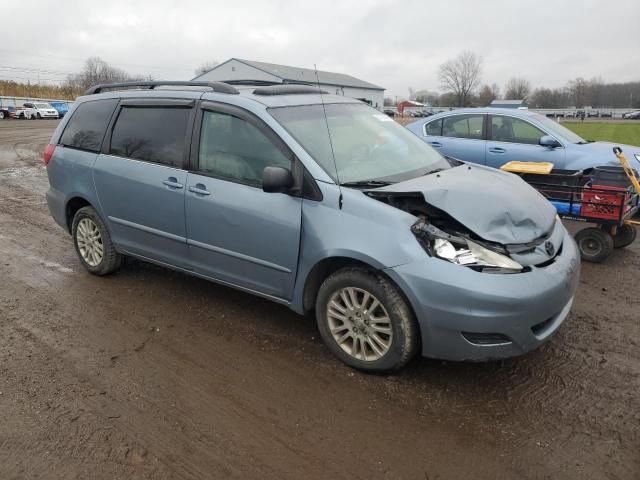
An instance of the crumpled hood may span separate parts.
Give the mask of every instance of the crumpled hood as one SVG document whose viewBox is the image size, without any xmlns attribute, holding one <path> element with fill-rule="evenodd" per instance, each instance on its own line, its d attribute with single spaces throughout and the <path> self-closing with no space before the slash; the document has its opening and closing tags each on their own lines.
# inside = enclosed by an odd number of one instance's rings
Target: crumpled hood
<svg viewBox="0 0 640 480">
<path fill-rule="evenodd" d="M 502 244 L 518 244 L 531 242 L 549 233 L 555 221 L 556 210 L 545 198 L 516 175 L 482 166 L 464 164 L 457 167 L 372 190 L 377 194 L 385 192 L 392 193 L 421 193 L 428 204 L 445 212 L 477 235 L 485 240 Z"/>
</svg>

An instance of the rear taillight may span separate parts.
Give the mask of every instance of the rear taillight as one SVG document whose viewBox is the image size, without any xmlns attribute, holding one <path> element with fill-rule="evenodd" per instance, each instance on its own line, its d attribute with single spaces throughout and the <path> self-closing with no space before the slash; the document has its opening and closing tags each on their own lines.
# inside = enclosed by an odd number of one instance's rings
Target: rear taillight
<svg viewBox="0 0 640 480">
<path fill-rule="evenodd" d="M 45 166 L 48 165 L 48 164 L 52 157 L 54 153 L 56 145 L 54 144 L 48 144 L 44 150 L 43 159 Z"/>
</svg>

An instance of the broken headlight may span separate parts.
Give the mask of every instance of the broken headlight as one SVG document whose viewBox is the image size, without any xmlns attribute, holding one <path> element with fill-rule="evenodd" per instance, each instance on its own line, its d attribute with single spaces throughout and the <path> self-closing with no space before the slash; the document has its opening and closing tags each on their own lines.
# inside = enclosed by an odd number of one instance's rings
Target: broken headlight
<svg viewBox="0 0 640 480">
<path fill-rule="evenodd" d="M 523 270 L 523 266 L 506 255 L 492 250 L 473 241 L 461 236 L 448 234 L 434 226 L 423 221 L 419 221 L 412 227 L 412 231 L 416 235 L 427 252 L 431 255 L 458 265 L 466 266 L 479 271 L 501 273 L 516 273 Z"/>
</svg>

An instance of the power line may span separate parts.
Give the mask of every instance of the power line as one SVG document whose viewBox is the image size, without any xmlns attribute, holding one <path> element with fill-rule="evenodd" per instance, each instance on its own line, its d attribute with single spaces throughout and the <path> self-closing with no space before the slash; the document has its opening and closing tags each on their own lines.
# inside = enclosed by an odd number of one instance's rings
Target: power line
<svg viewBox="0 0 640 480">
<path fill-rule="evenodd" d="M 70 57 L 55 55 L 42 55 L 24 52 L 21 52 L 4 49 L 0 49 L 0 52 L 9 53 L 9 54 L 51 59 L 49 58 L 56 58 L 65 60 L 86 61 L 87 58 Z M 178 70 L 183 71 L 188 71 L 190 72 L 194 69 L 185 67 L 178 67 L 166 65 L 161 66 L 155 65 L 150 65 L 138 64 L 119 62 L 115 63 L 107 62 L 115 66 L 125 65 L 131 67 L 141 68 L 164 69 Z"/>
</svg>

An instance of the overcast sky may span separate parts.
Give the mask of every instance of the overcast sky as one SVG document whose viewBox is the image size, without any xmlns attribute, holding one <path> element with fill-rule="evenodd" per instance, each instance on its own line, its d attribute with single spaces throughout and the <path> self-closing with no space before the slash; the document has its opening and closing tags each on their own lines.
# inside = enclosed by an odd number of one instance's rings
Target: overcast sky
<svg viewBox="0 0 640 480">
<path fill-rule="evenodd" d="M 223 61 L 233 57 L 291 65 L 346 73 L 387 88 L 387 95 L 407 96 L 408 88 L 438 90 L 437 70 L 440 64 L 464 50 L 470 50 L 482 55 L 484 62 L 482 81 L 502 85 L 512 76 L 526 77 L 535 86 L 563 86 L 570 78 L 599 76 L 606 81 L 640 81 L 640 0 L 540 0 L 533 2 L 510 0 L 387 1 L 379 0 L 304 1 L 258 0 L 189 0 L 68 1 L 0 0 L 0 78 L 61 80 L 66 73 L 78 71 L 87 57 L 97 56 L 133 74 L 151 75 L 158 79 L 191 79 L 198 65 L 211 60 Z"/>
</svg>

